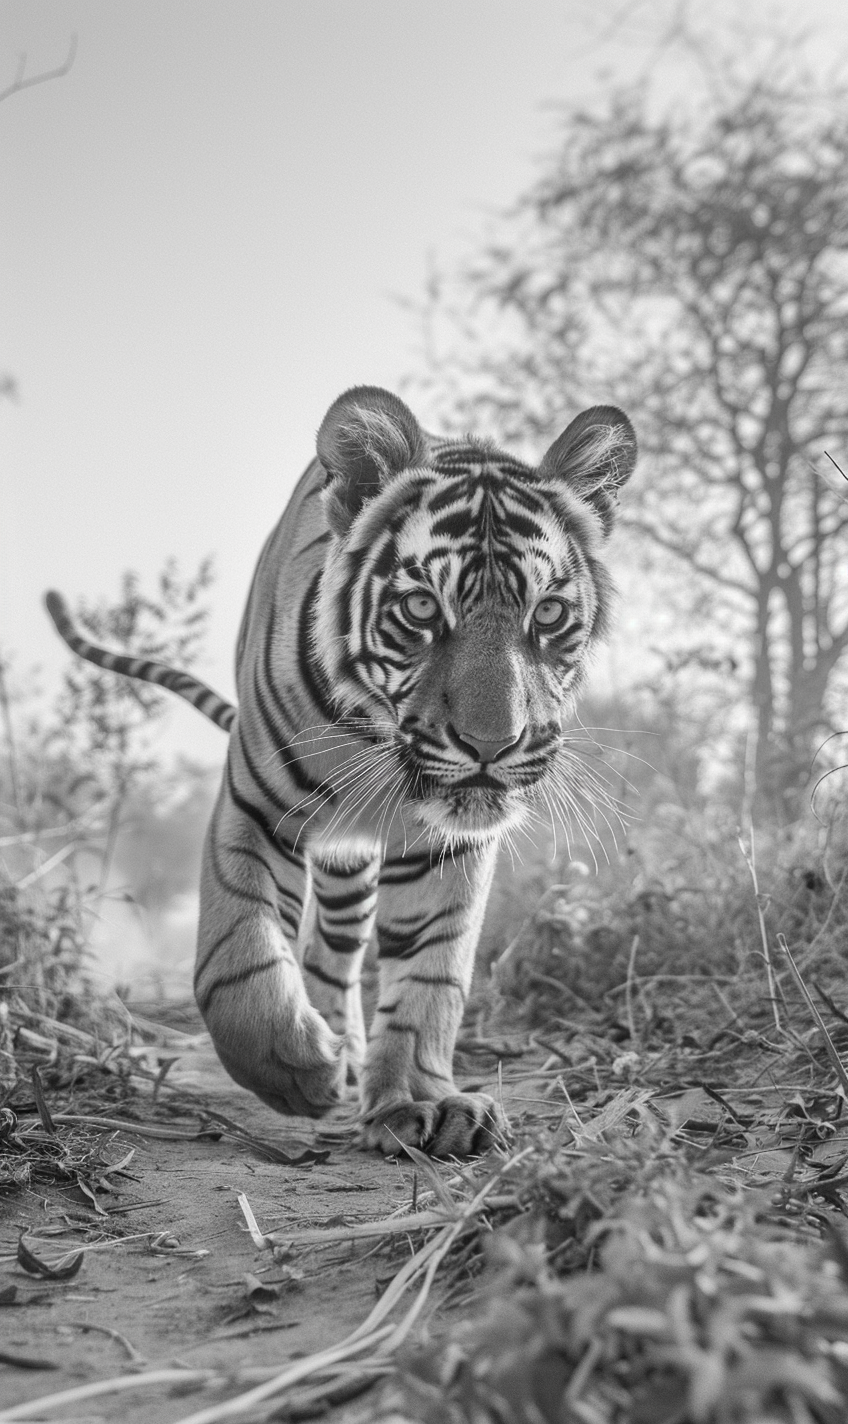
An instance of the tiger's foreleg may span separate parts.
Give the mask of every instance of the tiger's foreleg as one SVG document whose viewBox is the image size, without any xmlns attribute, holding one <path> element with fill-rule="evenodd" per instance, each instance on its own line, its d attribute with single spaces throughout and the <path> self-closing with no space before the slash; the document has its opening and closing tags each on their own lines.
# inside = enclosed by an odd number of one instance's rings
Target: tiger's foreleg
<svg viewBox="0 0 848 1424">
<path fill-rule="evenodd" d="M 482 1150 L 498 1137 L 502 1126 L 502 1113 L 489 1095 L 459 1093 L 454 1083 L 452 1067 L 454 1048 L 472 978 L 474 956 L 495 863 L 495 845 L 439 859 L 437 853 L 386 861 L 381 876 L 377 924 L 381 992 L 367 1055 L 363 1089 L 364 1143 L 391 1155 L 403 1144 L 424 1148 L 434 1156 L 466 1156 Z"/>
<path fill-rule="evenodd" d="M 344 1092 L 343 1038 L 338 1037 L 310 1004 L 294 951 L 307 887 L 305 858 L 251 807 L 237 805 L 225 781 L 207 834 L 203 862 L 195 994 L 221 1061 L 232 1077 L 280 1113 L 319 1116 L 340 1100 Z"/>
<path fill-rule="evenodd" d="M 360 991 L 361 966 L 374 926 L 380 863 L 379 857 L 367 857 L 342 864 L 313 859 L 312 877 L 316 911 L 303 958 L 303 970 L 310 1001 L 344 1042 L 344 1072 L 347 1085 L 352 1088 L 359 1086 L 365 1058 L 366 1038 Z"/>
</svg>

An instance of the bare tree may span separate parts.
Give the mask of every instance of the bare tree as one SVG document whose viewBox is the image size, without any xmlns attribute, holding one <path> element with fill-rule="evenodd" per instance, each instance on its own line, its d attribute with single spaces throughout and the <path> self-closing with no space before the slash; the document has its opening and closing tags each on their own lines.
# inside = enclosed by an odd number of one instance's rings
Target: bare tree
<svg viewBox="0 0 848 1424">
<path fill-rule="evenodd" d="M 629 524 L 682 575 L 676 586 L 690 622 L 707 609 L 716 641 L 740 640 L 753 723 L 758 801 L 782 819 L 795 815 L 816 742 L 829 728 L 828 692 L 848 644 L 848 490 L 822 458 L 848 447 L 848 109 L 845 89 L 819 84 L 774 55 L 754 78 L 741 79 L 728 59 L 711 68 L 708 101 L 660 114 L 649 84 L 609 93 L 602 113 L 564 112 L 559 142 L 540 179 L 501 222 L 486 250 L 460 275 L 457 299 L 433 283 L 428 317 L 443 321 L 451 301 L 452 350 L 431 350 L 430 381 L 458 424 L 490 419 L 503 432 L 540 437 L 559 422 L 564 406 L 610 398 L 626 406 L 636 422 L 644 457 Z"/>
</svg>

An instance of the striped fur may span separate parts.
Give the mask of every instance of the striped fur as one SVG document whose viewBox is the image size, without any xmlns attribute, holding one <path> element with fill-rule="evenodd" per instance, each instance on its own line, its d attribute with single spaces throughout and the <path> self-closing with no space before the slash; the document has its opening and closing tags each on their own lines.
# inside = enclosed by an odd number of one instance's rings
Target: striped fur
<svg viewBox="0 0 848 1424">
<path fill-rule="evenodd" d="M 635 463 L 635 437 L 626 416 L 609 406 L 582 413 L 533 469 L 480 440 L 442 441 L 427 437 L 403 402 L 378 388 L 359 387 L 334 402 L 318 434 L 318 459 L 309 466 L 261 555 L 240 633 L 237 659 L 238 715 L 233 719 L 225 774 L 204 849 L 196 995 L 222 1061 L 233 1077 L 281 1112 L 320 1115 L 359 1084 L 365 1143 L 391 1153 L 403 1141 L 442 1155 L 476 1152 L 498 1131 L 498 1109 L 486 1095 L 458 1093 L 452 1078 L 453 1048 L 471 980 L 474 954 L 499 843 L 510 830 L 548 808 L 567 819 L 583 774 L 561 726 L 582 682 L 587 656 L 607 627 L 611 588 L 599 554 L 618 496 Z M 57 619 L 60 631 L 78 652 L 105 666 L 170 685 L 223 725 L 225 703 L 213 714 L 188 684 L 93 649 Z M 376 928 L 380 971 L 379 1000 L 367 1043 L 358 988 L 364 950 Z"/>
</svg>

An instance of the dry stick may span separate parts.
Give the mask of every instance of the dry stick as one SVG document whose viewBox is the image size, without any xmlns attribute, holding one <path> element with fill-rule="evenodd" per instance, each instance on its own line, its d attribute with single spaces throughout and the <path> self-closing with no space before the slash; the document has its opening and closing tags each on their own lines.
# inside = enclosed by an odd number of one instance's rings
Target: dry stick
<svg viewBox="0 0 848 1424">
<path fill-rule="evenodd" d="M 15 883 L 16 890 L 25 889 L 47 874 L 59 864 L 70 856 L 77 848 L 77 841 L 71 841 L 31 872 L 27 874 Z"/>
<path fill-rule="evenodd" d="M 65 1024 L 45 1014 L 24 1008 L 16 1008 L 16 1014 L 27 1017 L 31 1021 L 39 1024 L 42 1028 L 47 1027 L 53 1031 L 55 1037 L 66 1037 L 69 1041 L 78 1043 L 82 1046 L 93 1050 L 98 1046 L 98 1042 L 94 1035 L 71 1025 Z"/>
<path fill-rule="evenodd" d="M 101 1395 L 116 1393 L 137 1389 L 143 1385 L 164 1385 L 192 1383 L 204 1384 L 216 1378 L 216 1371 L 204 1369 L 167 1368 L 146 1373 L 111 1379 L 92 1384 L 76 1387 L 21 1404 L 0 1412 L 0 1424 L 11 1424 L 15 1421 L 40 1418 L 43 1412 Z"/>
<path fill-rule="evenodd" d="M 806 1002 L 823 1036 L 827 1055 L 848 1099 L 848 1076 L 825 1023 L 796 965 L 783 934 L 778 934 L 777 942 L 786 959 L 795 982 Z"/>
<path fill-rule="evenodd" d="M 374 1222 L 364 1222 L 336 1228 L 314 1228 L 298 1231 L 295 1227 L 290 1230 L 276 1230 L 266 1233 L 263 1238 L 265 1244 L 273 1246 L 294 1243 L 298 1245 L 326 1245 L 369 1238 L 383 1238 L 398 1234 L 408 1234 L 416 1230 L 429 1230 L 443 1227 L 450 1223 L 444 1210 L 432 1211 L 418 1211 L 412 1214 Z"/>
<path fill-rule="evenodd" d="M 753 885 L 762 945 L 775 1028 L 779 1035 L 782 1031 L 777 1002 L 777 985 L 772 964 L 767 932 L 763 913 L 756 869 L 754 834 L 753 824 L 750 833 L 750 853 L 748 852 L 740 835 L 737 840 L 749 870 Z"/>
<path fill-rule="evenodd" d="M 199 1387 L 219 1381 L 222 1385 L 233 1377 L 207 1368 L 190 1369 L 169 1367 L 158 1370 L 115 1378 L 62 1391 L 0 1412 L 0 1424 L 15 1424 L 21 1420 L 40 1418 L 41 1412 L 66 1405 L 72 1405 L 99 1395 L 123 1393 L 143 1386 L 195 1384 Z M 268 1376 L 268 1368 L 248 1368 L 242 1372 L 246 1377 Z"/>
<path fill-rule="evenodd" d="M 250 1234 L 255 1246 L 259 1249 L 263 1249 L 269 1244 L 266 1238 L 260 1230 L 254 1214 L 245 1193 L 239 1192 L 237 1198 L 238 1204 L 244 1216 Z"/>
<path fill-rule="evenodd" d="M 120 1345 L 126 1352 L 131 1362 L 137 1365 L 142 1365 L 146 1363 L 145 1358 L 122 1333 L 110 1327 L 82 1321 L 70 1321 L 65 1323 L 64 1328 L 71 1328 L 78 1329 L 85 1333 L 93 1331 L 107 1336 Z"/>
<path fill-rule="evenodd" d="M 86 828 L 101 813 L 103 802 L 95 802 L 92 806 L 78 815 L 70 818 L 64 823 L 57 826 L 37 828 L 0 837 L 0 849 L 8 846 L 33 844 L 42 840 L 59 837 L 66 837 L 73 832 Z M 0 658 L 0 707 L 2 707 L 2 662 Z"/>
<path fill-rule="evenodd" d="M 56 1113 L 52 1115 L 54 1123 L 87 1126 L 109 1131 L 120 1131 L 128 1134 L 165 1140 L 183 1141 L 196 1141 L 219 1131 L 216 1127 L 209 1129 L 178 1129 L 97 1116 Z M 28 1126 L 32 1120 L 22 1119 L 21 1126 Z"/>
</svg>

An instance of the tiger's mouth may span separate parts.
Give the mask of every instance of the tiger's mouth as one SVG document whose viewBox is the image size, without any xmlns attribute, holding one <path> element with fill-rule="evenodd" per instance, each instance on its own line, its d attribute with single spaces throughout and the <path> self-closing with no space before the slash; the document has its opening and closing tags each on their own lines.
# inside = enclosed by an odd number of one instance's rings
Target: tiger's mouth
<svg viewBox="0 0 848 1424">
<path fill-rule="evenodd" d="M 407 743 L 402 746 L 401 759 L 408 776 L 406 800 L 419 822 L 448 834 L 490 836 L 523 822 L 534 800 L 532 788 L 548 774 L 549 766 L 541 758 L 530 764 L 483 765 L 466 769 L 454 764 L 436 767 L 415 748 Z"/>
<path fill-rule="evenodd" d="M 470 775 L 452 784 L 452 789 L 462 792 L 474 789 L 480 789 L 498 791 L 504 791 L 509 789 L 508 784 L 499 778 L 492 776 L 482 771 Z"/>
<path fill-rule="evenodd" d="M 506 768 L 499 774 L 483 768 L 463 775 L 449 775 L 416 767 L 410 769 L 410 800 L 435 798 L 453 800 L 471 799 L 481 793 L 494 799 L 520 796 L 522 792 L 528 792 L 540 781 L 544 781 L 550 769 L 546 766 L 528 768 L 518 766 Z"/>
<path fill-rule="evenodd" d="M 435 799 L 453 802 L 474 801 L 482 799 L 501 800 L 517 789 L 506 780 L 489 774 L 483 770 L 456 778 L 419 770 L 412 776 L 410 799 L 414 801 Z"/>
</svg>

